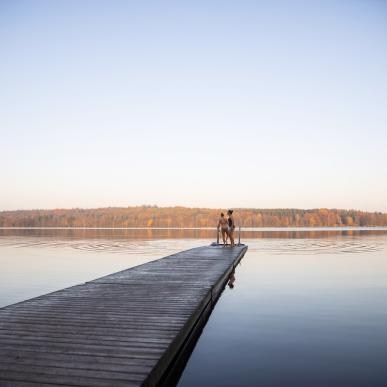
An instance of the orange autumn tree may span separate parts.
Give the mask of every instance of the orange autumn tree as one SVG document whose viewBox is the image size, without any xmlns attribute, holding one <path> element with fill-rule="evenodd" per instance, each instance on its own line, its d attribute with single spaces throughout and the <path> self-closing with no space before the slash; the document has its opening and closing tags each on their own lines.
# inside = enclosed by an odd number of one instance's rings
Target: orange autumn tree
<svg viewBox="0 0 387 387">
<path fill-rule="evenodd" d="M 227 209 L 217 209 L 174 207 L 161 207 L 145 205 L 132 207 L 117 207 L 90 209 L 69 209 L 4 211 L 0 212 L 0 227 L 182 227 L 214 227 L 217 222 L 220 212 Z M 246 227 L 316 227 L 349 226 L 387 226 L 387 214 L 379 212 L 368 212 L 353 210 L 329 209 L 324 208 L 303 210 L 304 209 L 244 209 L 234 209 L 235 218 L 237 226 Z"/>
</svg>

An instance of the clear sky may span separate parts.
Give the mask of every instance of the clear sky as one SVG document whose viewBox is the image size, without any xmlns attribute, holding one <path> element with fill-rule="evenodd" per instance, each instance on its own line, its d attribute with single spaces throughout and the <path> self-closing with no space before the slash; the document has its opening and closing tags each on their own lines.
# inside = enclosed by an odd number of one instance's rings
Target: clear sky
<svg viewBox="0 0 387 387">
<path fill-rule="evenodd" d="M 350 208 L 387 211 L 387 2 L 375 0 L 331 1 L 196 1 L 187 2 L 121 1 L 36 1 L 0 0 L 0 209 L 123 206 L 147 204 L 213 207 L 245 207 Z"/>
</svg>

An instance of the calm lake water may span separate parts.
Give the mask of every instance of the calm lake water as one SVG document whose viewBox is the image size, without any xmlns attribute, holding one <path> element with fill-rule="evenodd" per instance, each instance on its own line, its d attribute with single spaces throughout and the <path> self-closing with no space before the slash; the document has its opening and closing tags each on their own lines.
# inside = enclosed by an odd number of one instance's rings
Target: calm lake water
<svg viewBox="0 0 387 387">
<path fill-rule="evenodd" d="M 180 387 L 199 386 L 387 386 L 387 230 L 355 231 L 318 230 L 314 231 L 272 231 L 251 231 L 242 233 L 242 241 L 249 245 L 249 250 L 236 271 L 234 287 L 224 291 L 200 337 L 179 382 Z M 209 230 L 0 230 L 0 306 L 6 305 L 88 280 L 189 248 L 209 244 L 214 238 L 214 232 Z"/>
</svg>

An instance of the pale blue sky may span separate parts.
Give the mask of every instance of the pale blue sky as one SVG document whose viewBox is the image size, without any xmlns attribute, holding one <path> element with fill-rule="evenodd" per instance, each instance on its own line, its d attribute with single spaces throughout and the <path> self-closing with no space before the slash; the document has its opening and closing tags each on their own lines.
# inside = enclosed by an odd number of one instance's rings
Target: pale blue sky
<svg viewBox="0 0 387 387">
<path fill-rule="evenodd" d="M 214 207 L 247 207 L 350 208 L 387 211 L 387 2 L 374 0 L 332 1 L 194 1 L 190 2 L 104 1 L 10 1 L 0 0 L 0 209 L 117 206 L 148 204 Z"/>
</svg>

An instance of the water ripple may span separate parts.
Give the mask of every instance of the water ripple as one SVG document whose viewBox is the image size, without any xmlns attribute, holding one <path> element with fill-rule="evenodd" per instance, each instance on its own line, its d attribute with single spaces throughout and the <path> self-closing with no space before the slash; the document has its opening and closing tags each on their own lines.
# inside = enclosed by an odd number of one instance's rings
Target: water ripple
<svg viewBox="0 0 387 387">
<path fill-rule="evenodd" d="M 0 246 L 18 248 L 43 248 L 47 249 L 64 248 L 74 249 L 80 251 L 102 253 L 129 254 L 142 255 L 151 254 L 156 254 L 160 252 L 173 252 L 187 249 L 193 246 L 197 246 L 209 244 L 209 240 L 205 240 L 165 239 L 146 240 L 116 239 L 112 240 L 106 239 L 95 240 L 71 239 L 62 239 L 30 237 L 10 237 L 0 237 Z"/>
<path fill-rule="evenodd" d="M 382 237 L 373 239 L 369 238 L 366 239 L 361 237 L 357 238 L 344 237 L 339 239 L 328 238 L 324 239 L 295 239 L 291 240 L 281 239 L 277 240 L 273 239 L 249 240 L 245 242 L 249 245 L 250 251 L 272 254 L 325 254 L 358 253 L 384 251 L 387 250 L 387 237 Z"/>
</svg>

